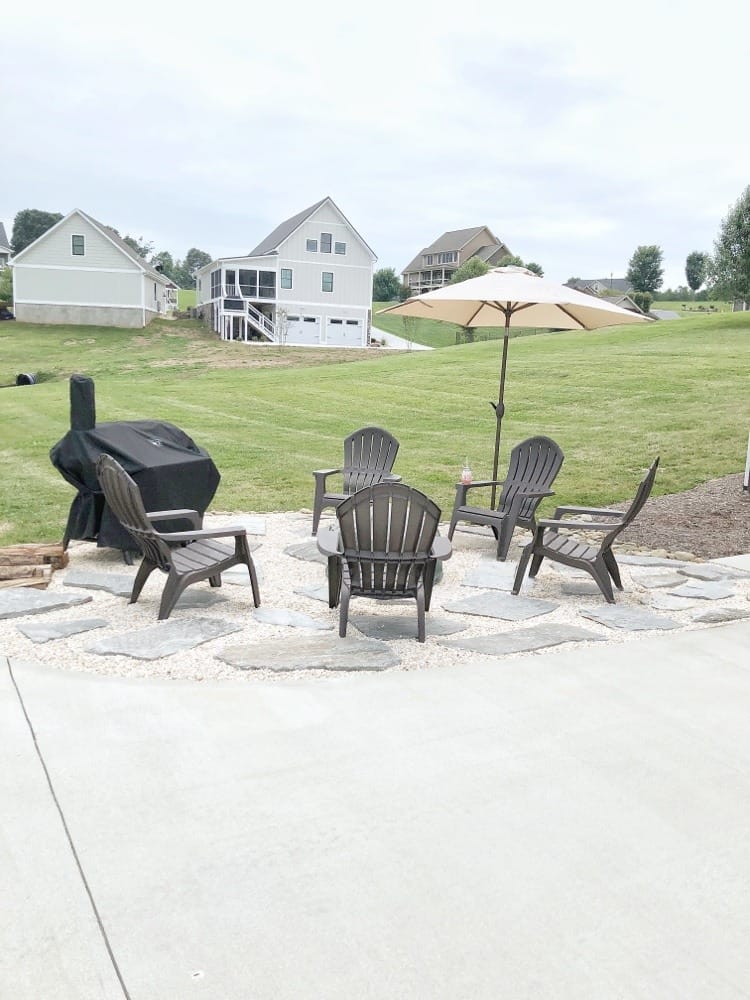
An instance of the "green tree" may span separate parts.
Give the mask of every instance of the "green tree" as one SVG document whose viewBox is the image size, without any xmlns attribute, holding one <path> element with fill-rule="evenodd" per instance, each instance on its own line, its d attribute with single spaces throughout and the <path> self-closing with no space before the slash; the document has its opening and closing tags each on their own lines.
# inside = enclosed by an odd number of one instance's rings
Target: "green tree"
<svg viewBox="0 0 750 1000">
<path fill-rule="evenodd" d="M 544 272 L 542 266 L 535 262 L 529 262 L 524 266 L 529 270 L 540 277 L 544 277 Z"/>
<path fill-rule="evenodd" d="M 497 266 L 502 267 L 513 266 L 522 267 L 526 266 L 520 256 L 512 254 L 508 254 L 501 258 L 497 265 Z"/>
<path fill-rule="evenodd" d="M 180 288 L 186 289 L 195 287 L 195 271 L 199 269 L 212 261 L 211 255 L 194 247 L 189 249 L 183 261 L 177 261 L 175 268 L 175 275 L 174 279 Z"/>
<path fill-rule="evenodd" d="M 5 303 L 10 304 L 13 299 L 12 269 L 9 267 L 0 270 L 0 303 Z"/>
<path fill-rule="evenodd" d="M 489 271 L 489 265 L 479 257 L 471 257 L 455 271 L 451 279 L 451 284 L 459 283 L 468 279 L 481 276 L 485 274 Z"/>
<path fill-rule="evenodd" d="M 712 290 L 716 297 L 735 298 L 750 300 L 750 186 L 748 186 L 730 210 L 722 225 L 714 246 L 714 254 L 711 268 Z"/>
<path fill-rule="evenodd" d="M 663 280 L 663 252 L 657 245 L 643 245 L 636 248 L 630 260 L 626 276 L 633 286 L 635 291 L 655 293 L 661 287 Z"/>
<path fill-rule="evenodd" d="M 705 281 L 707 275 L 709 263 L 709 258 L 707 254 L 696 251 L 689 253 L 686 259 L 685 272 L 688 285 L 693 292 L 697 291 Z"/>
<path fill-rule="evenodd" d="M 33 209 L 26 209 L 18 212 L 14 220 L 11 241 L 11 250 L 14 255 L 18 254 L 63 218 L 62 214 Z"/>
<path fill-rule="evenodd" d="M 153 255 L 151 262 L 152 266 L 166 277 L 178 284 L 175 276 L 176 266 L 171 254 L 167 251 L 162 251 Z"/>
<path fill-rule="evenodd" d="M 373 289 L 372 293 L 373 301 L 380 302 L 385 302 L 395 300 L 400 297 L 401 283 L 393 267 L 379 269 L 375 272 L 373 278 Z"/>
<path fill-rule="evenodd" d="M 122 238 L 126 244 L 138 254 L 142 258 L 148 261 L 152 254 L 154 249 L 154 245 L 153 241 L 144 241 L 142 236 L 138 238 L 133 237 L 128 234 Z"/>
</svg>

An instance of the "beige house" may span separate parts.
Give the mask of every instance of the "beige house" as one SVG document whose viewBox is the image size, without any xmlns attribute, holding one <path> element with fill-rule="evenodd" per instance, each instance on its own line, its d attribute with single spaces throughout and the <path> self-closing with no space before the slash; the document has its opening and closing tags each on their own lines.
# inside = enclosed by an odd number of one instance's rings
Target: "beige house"
<svg viewBox="0 0 750 1000">
<path fill-rule="evenodd" d="M 487 226 L 446 232 L 432 244 L 421 251 L 407 266 L 402 273 L 402 282 L 409 287 L 412 294 L 421 294 L 444 286 L 449 283 L 457 268 L 473 257 L 478 257 L 491 266 L 495 266 L 505 256 L 510 254 L 508 247 L 494 236 Z"/>
<path fill-rule="evenodd" d="M 331 199 L 327 197 L 281 223 L 247 255 L 217 259 L 199 270 L 196 277 L 198 312 L 222 339 L 261 343 L 284 343 L 301 346 L 329 346 L 364 347 L 368 345 L 372 298 L 372 283 L 375 254 Z"/>
<path fill-rule="evenodd" d="M 17 320 L 41 323 L 143 328 L 159 315 L 166 312 L 168 279 L 149 265 L 113 230 L 78 209 L 74 210 L 9 261 L 14 277 L 14 309 Z"/>
</svg>

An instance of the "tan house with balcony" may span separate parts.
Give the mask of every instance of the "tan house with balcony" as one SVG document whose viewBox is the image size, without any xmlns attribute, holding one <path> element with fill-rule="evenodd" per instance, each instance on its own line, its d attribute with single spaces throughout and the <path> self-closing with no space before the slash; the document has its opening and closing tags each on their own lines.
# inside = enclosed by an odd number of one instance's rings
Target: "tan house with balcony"
<svg viewBox="0 0 750 1000">
<path fill-rule="evenodd" d="M 403 283 L 409 287 L 412 295 L 421 294 L 444 286 L 449 283 L 457 268 L 473 257 L 478 257 L 491 266 L 496 266 L 501 259 L 511 253 L 507 246 L 496 238 L 487 226 L 446 232 L 432 244 L 421 251 L 407 266 L 402 273 Z"/>
</svg>

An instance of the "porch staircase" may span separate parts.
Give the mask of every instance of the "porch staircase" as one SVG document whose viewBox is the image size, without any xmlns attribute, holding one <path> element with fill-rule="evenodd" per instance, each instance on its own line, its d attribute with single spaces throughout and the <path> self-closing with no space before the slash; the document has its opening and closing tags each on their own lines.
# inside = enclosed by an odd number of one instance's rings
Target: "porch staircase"
<svg viewBox="0 0 750 1000">
<path fill-rule="evenodd" d="M 247 304 L 247 315 L 248 323 L 258 332 L 268 340 L 273 343 L 279 343 L 279 333 L 274 322 L 269 319 L 259 310 L 249 302 Z"/>
</svg>

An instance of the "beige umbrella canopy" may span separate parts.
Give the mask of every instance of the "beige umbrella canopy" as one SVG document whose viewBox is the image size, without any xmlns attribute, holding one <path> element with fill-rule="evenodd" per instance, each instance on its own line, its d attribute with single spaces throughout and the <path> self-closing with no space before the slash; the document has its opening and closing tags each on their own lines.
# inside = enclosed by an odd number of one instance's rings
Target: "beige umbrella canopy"
<svg viewBox="0 0 750 1000">
<path fill-rule="evenodd" d="M 557 329 L 591 329 L 649 321 L 645 315 L 629 311 L 593 296 L 539 277 L 525 268 L 515 267 L 492 268 L 487 274 L 414 297 L 379 312 L 402 316 L 440 320 L 468 327 L 505 327 L 503 343 L 498 402 L 492 403 L 497 419 L 493 471 L 493 480 L 497 479 L 501 424 L 504 411 L 504 391 L 509 331 L 510 327 L 537 327 Z"/>
</svg>

